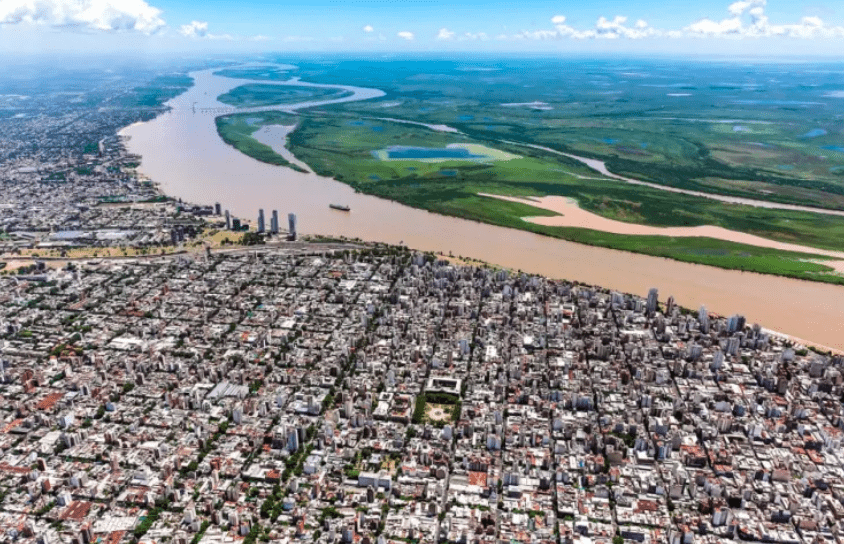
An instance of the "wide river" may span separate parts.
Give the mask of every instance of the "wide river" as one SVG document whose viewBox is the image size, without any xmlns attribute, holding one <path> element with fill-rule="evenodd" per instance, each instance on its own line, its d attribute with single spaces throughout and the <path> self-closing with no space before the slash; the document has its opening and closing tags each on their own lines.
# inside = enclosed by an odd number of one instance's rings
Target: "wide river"
<svg viewBox="0 0 844 544">
<path fill-rule="evenodd" d="M 572 243 L 525 232 L 430 213 L 374 197 L 356 193 L 350 187 L 328 178 L 261 163 L 225 144 L 216 133 L 215 116 L 232 109 L 216 101 L 216 97 L 248 81 L 215 76 L 210 69 L 191 74 L 195 81 L 194 87 L 169 102 L 172 110 L 149 122 L 136 124 L 123 130 L 129 151 L 142 156 L 140 171 L 156 182 L 166 194 L 205 205 L 219 202 L 237 216 L 255 219 L 258 209 L 297 213 L 299 233 L 337 235 L 395 244 L 402 242 L 417 249 L 471 257 L 522 271 L 598 285 L 644 296 L 650 287 L 658 287 L 662 301 L 672 294 L 679 304 L 693 308 L 704 305 L 711 311 L 726 315 L 741 313 L 751 322 L 824 346 L 844 351 L 844 288 L 825 284 L 728 270 Z M 381 97 L 381 91 L 337 86 L 354 94 L 345 98 L 276 108 L 289 111 L 306 107 L 316 108 L 335 102 Z M 330 210 L 330 203 L 348 204 L 353 210 L 349 213 Z"/>
</svg>

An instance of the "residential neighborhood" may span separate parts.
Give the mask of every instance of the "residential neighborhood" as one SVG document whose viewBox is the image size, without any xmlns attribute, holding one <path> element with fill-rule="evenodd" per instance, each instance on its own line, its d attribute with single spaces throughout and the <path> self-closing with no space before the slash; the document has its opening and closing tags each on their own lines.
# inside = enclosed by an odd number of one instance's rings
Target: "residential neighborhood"
<svg viewBox="0 0 844 544">
<path fill-rule="evenodd" d="M 813 351 L 747 321 L 690 309 L 656 291 L 633 295 L 415 252 L 403 247 L 344 243 L 301 243 L 142 259 L 88 259 L 0 279 L 0 541 L 37 544 L 146 543 L 200 544 L 317 542 L 354 544 L 423 543 L 693 544 L 737 541 L 796 543 L 838 542 L 844 537 L 844 473 L 842 469 L 842 357 Z"/>
</svg>

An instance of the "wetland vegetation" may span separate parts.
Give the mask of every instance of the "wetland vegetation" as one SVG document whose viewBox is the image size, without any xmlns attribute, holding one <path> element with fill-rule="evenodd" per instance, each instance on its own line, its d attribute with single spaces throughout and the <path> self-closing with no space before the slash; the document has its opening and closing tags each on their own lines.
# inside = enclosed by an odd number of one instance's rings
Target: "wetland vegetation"
<svg viewBox="0 0 844 544">
<path fill-rule="evenodd" d="M 264 126 L 273 125 L 293 125 L 296 121 L 295 116 L 276 111 L 266 111 L 268 112 L 233 114 L 221 116 L 215 119 L 217 130 L 223 141 L 259 161 L 274 165 L 288 167 L 298 171 L 305 172 L 301 167 L 292 163 L 277 153 L 269 146 L 256 140 L 252 135 Z"/>
<path fill-rule="evenodd" d="M 220 102 L 236 107 L 251 108 L 267 106 L 288 105 L 314 100 L 339 98 L 349 96 L 350 92 L 328 88 L 285 86 L 258 83 L 239 86 L 229 92 L 217 97 Z"/>
<path fill-rule="evenodd" d="M 558 195 L 574 198 L 584 209 L 615 220 L 657 226 L 714 225 L 784 242 L 832 250 L 844 250 L 844 217 L 730 204 L 607 179 L 576 161 L 525 145 L 537 145 L 605 161 L 611 172 L 659 184 L 717 194 L 844 210 L 844 162 L 840 107 L 844 102 L 832 92 L 844 86 L 840 72 L 788 67 L 808 83 L 798 85 L 780 74 L 781 85 L 769 81 L 781 67 L 702 63 L 693 69 L 666 63 L 525 59 L 491 61 L 480 70 L 458 62 L 411 59 L 405 62 L 352 61 L 297 63 L 296 75 L 309 82 L 347 84 L 379 88 L 388 93 L 384 98 L 326 106 L 297 113 L 299 126 L 289 137 L 289 150 L 319 174 L 331 176 L 360 191 L 432 211 L 596 245 L 730 268 L 842 283 L 842 279 L 816 255 L 791 253 L 706 238 L 618 235 L 578 228 L 541 226 L 522 221 L 521 217 L 551 214 L 530 206 L 480 197 L 478 193 L 524 196 Z M 286 161 L 250 136 L 259 127 L 236 115 L 218 119 L 218 129 L 226 142 L 261 161 L 279 164 Z M 225 94 L 252 106 L 268 100 L 264 84 L 249 84 Z M 263 80 L 286 79 L 281 72 L 258 67 L 248 69 Z M 449 132 L 387 120 L 387 118 L 451 127 L 460 132 Z M 501 154 L 496 160 L 479 160 L 478 148 Z M 273 119 L 262 119 L 258 125 L 280 123 Z M 338 92 L 324 89 L 306 90 L 310 92 Z M 291 88 L 277 87 L 282 95 Z"/>
</svg>

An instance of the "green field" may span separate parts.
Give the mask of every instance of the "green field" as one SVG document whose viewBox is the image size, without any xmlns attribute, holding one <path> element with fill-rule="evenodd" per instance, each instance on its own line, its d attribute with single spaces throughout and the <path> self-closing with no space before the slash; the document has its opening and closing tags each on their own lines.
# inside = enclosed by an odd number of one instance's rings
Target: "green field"
<svg viewBox="0 0 844 544">
<path fill-rule="evenodd" d="M 185 75 L 163 75 L 155 78 L 145 85 L 134 88 L 115 99 L 115 103 L 122 107 L 135 108 L 156 108 L 161 106 L 167 101 L 186 91 L 193 83 L 193 79 Z"/>
<path fill-rule="evenodd" d="M 435 132 L 424 128 L 382 121 L 365 121 L 331 117 L 304 116 L 300 127 L 290 137 L 291 151 L 318 172 L 336 177 L 359 190 L 428 209 L 441 206 L 455 198 L 473 195 L 479 192 L 512 195 L 559 195 L 574 198 L 587 210 L 615 220 L 665 227 L 711 225 L 750 233 L 785 242 L 793 242 L 826 249 L 840 249 L 844 233 L 844 217 L 722 204 L 712 200 L 667 192 L 608 179 L 581 179 L 571 174 L 595 177 L 595 173 L 575 161 L 530 148 L 500 144 L 497 149 L 521 155 L 511 160 L 483 163 L 467 161 L 382 160 L 372 151 L 382 149 L 385 144 L 432 147 L 471 142 L 466 136 Z"/>
<path fill-rule="evenodd" d="M 534 129 L 529 135 L 515 134 L 512 139 L 540 145 L 606 161 L 609 170 L 620 175 L 686 189 L 786 203 L 844 209 L 844 176 L 830 172 L 831 165 L 844 159 L 839 153 L 826 150 L 822 156 L 816 149 L 819 144 L 831 144 L 833 140 L 807 142 L 790 140 L 792 136 L 779 133 L 771 128 L 754 132 L 753 136 L 767 143 L 747 142 L 748 133 L 723 133 L 723 124 L 689 123 L 679 126 L 665 125 L 652 121 L 626 121 L 623 128 L 607 129 L 604 122 L 585 120 L 573 123 L 568 119 L 564 126 L 551 122 L 550 126 Z M 468 131 L 480 137 L 495 137 L 497 133 L 470 126 Z M 648 142 L 646 150 L 634 142 Z M 582 138 L 586 130 L 594 139 Z"/>
<path fill-rule="evenodd" d="M 559 195 L 576 199 L 582 208 L 610 219 L 660 227 L 713 225 L 778 241 L 831 250 L 844 250 L 844 217 L 725 204 L 714 200 L 672 193 L 604 178 L 579 162 L 527 146 L 537 145 L 605 161 L 612 172 L 655 183 L 719 194 L 844 209 L 844 154 L 840 129 L 830 114 L 832 105 L 801 98 L 786 86 L 751 95 L 742 85 L 724 86 L 717 82 L 727 77 L 750 77 L 744 71 L 704 66 L 694 82 L 665 85 L 690 73 L 686 68 L 646 66 L 657 76 L 639 81 L 620 68 L 587 61 L 564 77 L 548 66 L 565 61 L 499 61 L 481 71 L 464 70 L 461 63 L 421 61 L 354 61 L 297 65 L 297 74 L 307 81 L 376 87 L 387 92 L 383 98 L 321 107 L 319 111 L 301 111 L 297 130 L 289 136 L 289 149 L 318 174 L 334 177 L 359 191 L 435 212 L 525 230 L 583 243 L 715 266 L 838 283 L 844 280 L 817 255 L 785 252 L 711 239 L 616 235 L 579 228 L 547 227 L 525 222 L 522 217 L 554 214 L 530 206 L 481 197 L 477 193 L 523 196 Z M 435 151 L 459 146 L 480 151 L 471 160 L 437 155 Z M 271 161 L 248 141 L 251 133 L 240 127 L 240 149 L 260 160 Z M 387 117 L 453 127 L 459 134 L 380 119 Z M 409 147 L 422 149 L 419 156 L 390 154 Z M 805 92 L 820 93 L 839 84 L 826 82 Z M 771 80 L 762 68 L 758 81 Z M 261 79 L 281 76 L 265 71 Z"/>
<path fill-rule="evenodd" d="M 387 92 L 385 99 L 341 104 L 333 109 L 362 117 L 389 117 L 451 126 L 479 140 L 510 140 L 548 147 L 606 161 L 612 172 L 665 185 L 780 202 L 844 209 L 844 116 L 839 92 L 844 86 L 844 75 L 839 66 L 757 64 L 596 59 L 500 58 L 463 62 L 449 59 L 349 60 L 327 66 L 323 63 L 297 63 L 297 74 L 307 81 L 348 84 L 379 88 Z M 529 105 L 540 102 L 541 109 Z"/>
<path fill-rule="evenodd" d="M 290 150 L 318 173 L 334 177 L 360 191 L 435 212 L 543 234 L 577 242 L 722 267 L 844 284 L 844 279 L 827 266 L 817 263 L 827 259 L 819 255 L 791 253 L 705 238 L 618 235 L 579 228 L 541 226 L 523 221 L 522 217 L 556 215 L 548 211 L 521 204 L 480 197 L 478 193 L 524 196 L 560 195 L 577 199 L 584 209 L 619 221 L 660 226 L 716 225 L 777 240 L 837 250 L 844 232 L 844 218 L 801 212 L 774 210 L 745 206 L 726 206 L 716 201 L 671 193 L 611 180 L 585 180 L 571 175 L 590 176 L 595 174 L 577 162 L 529 148 L 501 145 L 500 151 L 523 154 L 510 160 L 482 163 L 470 161 L 382 160 L 375 151 L 396 144 L 435 148 L 457 143 L 472 144 L 468 137 L 383 121 L 350 120 L 342 117 L 300 116 L 300 128 L 290 135 Z M 263 124 L 290 124 L 294 118 L 265 111 L 258 120 L 255 114 L 240 114 L 218 118 L 218 129 L 226 141 L 262 162 L 285 165 L 285 160 L 249 136 Z"/>
<path fill-rule="evenodd" d="M 282 81 L 290 79 L 291 75 L 288 70 L 274 66 L 258 66 L 256 67 L 227 68 L 214 72 L 215 75 L 232 78 L 268 81 Z"/>
<path fill-rule="evenodd" d="M 745 206 L 726 206 L 716 201 L 671 193 L 611 180 L 584 180 L 570 174 L 595 175 L 579 163 L 529 148 L 501 145 L 501 150 L 523 154 L 520 158 L 484 164 L 467 161 L 384 161 L 371 152 L 387 143 L 440 148 L 449 143 L 465 142 L 468 138 L 395 123 L 309 116 L 303 118 L 300 128 L 290 136 L 290 147 L 294 154 L 320 174 L 333 176 L 361 191 L 435 212 L 531 231 L 579 242 L 729 268 L 840 282 L 842 278 L 832 274 L 829 267 L 805 261 L 819 256 L 794 254 L 709 239 L 630 236 L 622 236 L 576 228 L 545 227 L 524 222 L 521 217 L 554 214 L 532 207 L 480 197 L 478 192 L 518 196 L 560 195 L 575 198 L 583 208 L 603 216 L 622 221 L 660 226 L 716 225 L 773 239 L 830 249 L 839 249 L 844 231 L 844 218 L 809 213 L 774 210 Z"/>
<path fill-rule="evenodd" d="M 233 114 L 215 118 L 218 133 L 225 143 L 234 147 L 243 153 L 262 162 L 279 166 L 284 166 L 302 172 L 306 171 L 300 167 L 291 163 L 268 146 L 255 140 L 252 136 L 257 130 L 266 125 L 290 125 L 296 122 L 296 117 L 281 112 L 269 111 L 268 112 Z"/>
<path fill-rule="evenodd" d="M 350 92 L 327 88 L 285 86 L 259 83 L 239 86 L 218 97 L 219 101 L 232 106 L 248 108 L 282 105 L 288 105 L 315 100 L 350 96 Z"/>
</svg>

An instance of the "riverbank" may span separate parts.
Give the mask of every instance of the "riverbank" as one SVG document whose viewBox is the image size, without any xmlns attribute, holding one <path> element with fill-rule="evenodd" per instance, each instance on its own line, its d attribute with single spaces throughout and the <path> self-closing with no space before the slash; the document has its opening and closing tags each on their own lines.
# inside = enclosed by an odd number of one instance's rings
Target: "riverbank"
<svg viewBox="0 0 844 544">
<path fill-rule="evenodd" d="M 301 115 L 299 127 L 289 137 L 291 153 L 321 176 L 335 178 L 361 192 L 429 211 L 526 230 L 579 242 L 741 270 L 750 270 L 836 284 L 842 283 L 833 267 L 817 264 L 825 260 L 821 251 L 838 251 L 844 234 L 844 216 L 807 209 L 783 209 L 772 203 L 731 199 L 709 198 L 664 190 L 605 177 L 573 158 L 524 146 L 479 142 L 485 147 L 509 154 L 507 160 L 432 160 L 418 159 L 384 160 L 383 153 L 377 152 L 397 143 L 407 148 L 419 148 L 432 155 L 456 145 L 469 146 L 480 144 L 468 136 L 383 119 L 357 118 L 346 113 L 311 112 Z M 586 211 L 630 225 L 631 233 L 588 232 L 571 229 L 540 229 L 520 221 L 523 216 L 541 213 L 480 200 L 478 192 L 525 198 L 552 195 L 576 199 Z M 700 237 L 663 236 L 656 230 L 648 240 L 634 234 L 637 224 L 666 229 L 709 226 L 752 235 L 739 244 L 720 244 L 718 235 L 701 244 Z M 753 243 L 764 238 L 778 243 L 805 246 L 808 254 L 777 253 L 768 247 Z"/>
<path fill-rule="evenodd" d="M 507 160 L 497 160 L 493 170 L 479 163 L 468 167 L 459 161 L 399 160 L 384 172 L 384 157 L 371 149 L 380 143 L 422 138 L 446 147 L 482 147 L 476 143 L 453 143 L 448 139 L 468 137 L 453 127 L 382 117 L 351 120 L 340 114 L 320 120 L 305 115 L 295 130 L 280 127 L 300 120 L 292 118 L 295 111 L 301 115 L 302 103 L 278 103 L 263 112 L 234 113 L 216 118 L 217 130 L 225 142 L 259 161 L 307 172 L 314 168 L 317 173 L 343 181 L 356 190 L 438 213 L 517 228 L 578 242 L 738 270 L 744 270 L 844 285 L 838 263 L 826 261 L 832 247 L 839 248 L 844 229 L 844 212 L 840 212 L 684 190 L 612 175 L 603 162 L 560 152 L 541 146 L 500 140 L 499 144 L 532 149 L 580 162 L 586 168 L 564 173 L 567 179 L 536 183 L 540 179 L 559 177 L 559 165 L 543 160 L 500 152 Z M 481 192 L 496 189 L 503 194 L 561 194 L 576 198 L 590 212 L 628 227 L 628 231 L 604 229 L 597 226 L 536 222 L 544 226 L 569 228 L 546 230 L 527 227 L 505 207 L 490 211 L 491 205 L 472 201 L 475 195 L 461 189 L 467 185 Z M 301 99 L 311 90 L 321 96 L 350 88 L 342 86 L 313 86 L 294 79 L 261 85 L 261 89 L 276 86 L 278 96 L 287 96 L 291 85 L 302 85 L 297 92 Z M 378 97 L 375 90 L 356 88 L 358 100 Z M 355 97 L 346 95 L 332 103 L 346 102 Z M 217 97 L 220 101 L 236 92 L 229 91 Z M 790 240 L 807 240 L 806 244 L 790 243 Z M 643 226 L 651 226 L 647 233 L 639 232 Z M 272 135 L 282 130 L 284 139 Z M 250 83 L 234 89 L 249 89 Z M 817 213 L 836 217 L 817 217 Z"/>
<path fill-rule="evenodd" d="M 536 233 L 440 215 L 359 193 L 344 183 L 316 174 L 307 174 L 258 162 L 227 145 L 217 136 L 214 116 L 193 109 L 222 107 L 213 99 L 241 83 L 203 71 L 192 74 L 197 84 L 169 103 L 173 112 L 123 130 L 130 151 L 141 156 L 140 172 L 157 181 L 166 194 L 193 202 L 209 204 L 218 201 L 238 217 L 256 217 L 258 208 L 297 213 L 301 233 L 344 236 L 394 244 L 401 242 L 418 250 L 448 253 L 482 260 L 509 268 L 606 287 L 628 293 L 645 293 L 654 286 L 689 308 L 703 305 L 720 314 L 742 313 L 748 320 L 820 344 L 844 350 L 844 289 L 831 285 L 729 270 L 573 243 Z M 349 204 L 353 212 L 341 215 L 327 208 L 332 201 Z M 501 203 L 513 207 L 513 221 L 522 222 L 524 208 L 514 203 Z M 552 229 L 537 225 L 536 229 Z"/>
<path fill-rule="evenodd" d="M 813 259 L 820 255 L 831 259 L 818 262 L 832 268 L 839 273 L 844 273 L 844 252 L 832 251 L 779 242 L 745 233 L 725 229 L 713 226 L 681 227 L 652 227 L 645 225 L 638 225 L 612 220 L 584 210 L 572 199 L 555 196 L 528 198 L 521 198 L 479 193 L 479 196 L 519 203 L 554 212 L 560 215 L 535 217 L 522 217 L 524 221 L 550 227 L 570 227 L 583 228 L 613 234 L 691 238 L 709 238 L 792 253 L 799 259 Z"/>
</svg>

